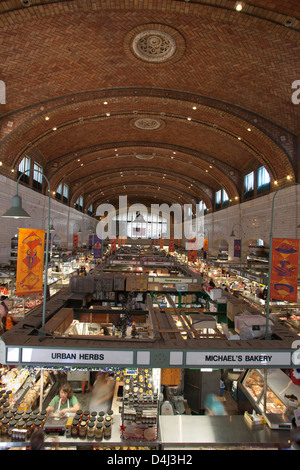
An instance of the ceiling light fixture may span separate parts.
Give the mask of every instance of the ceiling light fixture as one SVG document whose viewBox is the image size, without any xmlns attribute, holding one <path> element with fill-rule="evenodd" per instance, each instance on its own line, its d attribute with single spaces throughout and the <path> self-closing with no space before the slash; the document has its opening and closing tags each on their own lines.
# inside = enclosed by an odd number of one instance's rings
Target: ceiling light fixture
<svg viewBox="0 0 300 470">
<path fill-rule="evenodd" d="M 243 7 L 245 6 L 243 2 L 236 2 L 235 6 L 235 10 L 238 11 L 242 11 Z"/>
</svg>

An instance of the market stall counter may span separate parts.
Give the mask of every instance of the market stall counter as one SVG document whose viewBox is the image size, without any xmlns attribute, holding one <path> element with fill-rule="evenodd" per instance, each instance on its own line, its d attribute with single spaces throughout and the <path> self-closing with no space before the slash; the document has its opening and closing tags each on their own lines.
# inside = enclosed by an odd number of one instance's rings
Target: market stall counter
<svg viewBox="0 0 300 470">
<path fill-rule="evenodd" d="M 291 444 L 290 441 L 290 432 L 285 430 L 271 430 L 266 423 L 256 428 L 251 427 L 246 421 L 243 415 L 225 416 L 205 416 L 180 415 L 176 416 L 160 416 L 160 437 L 163 449 L 168 450 L 173 449 L 192 449 L 196 450 L 207 449 L 232 449 L 245 450 L 254 448 L 261 449 L 289 449 Z"/>
<path fill-rule="evenodd" d="M 139 450 L 150 450 L 154 449 L 171 450 L 179 449 L 184 450 L 192 450 L 213 449 L 224 450 L 229 449 L 248 450 L 252 449 L 279 450 L 289 449 L 291 445 L 290 432 L 285 430 L 272 430 L 265 424 L 257 428 L 251 428 L 242 415 L 228 416 L 203 416 L 180 415 L 176 416 L 160 416 L 160 431 L 157 441 L 130 441 L 122 440 L 120 433 L 121 416 L 115 416 L 110 437 L 99 440 L 87 436 L 83 437 L 62 436 L 52 433 L 46 433 L 45 448 L 54 448 L 74 450 L 84 449 L 111 448 L 118 450 L 128 446 L 132 449 Z M 10 440 L 2 436 L 0 440 L 0 449 L 19 447 L 27 448 L 31 445 L 29 440 L 22 441 Z"/>
</svg>

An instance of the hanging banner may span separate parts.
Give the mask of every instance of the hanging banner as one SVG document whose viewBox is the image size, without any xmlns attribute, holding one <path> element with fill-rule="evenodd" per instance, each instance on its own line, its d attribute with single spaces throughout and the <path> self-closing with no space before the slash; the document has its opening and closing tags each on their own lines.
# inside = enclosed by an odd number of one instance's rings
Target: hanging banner
<svg viewBox="0 0 300 470">
<path fill-rule="evenodd" d="M 91 233 L 88 238 L 88 245 L 89 249 L 91 249 L 93 245 L 93 236 Z"/>
<path fill-rule="evenodd" d="M 197 260 L 197 250 L 189 250 L 188 253 L 188 261 L 192 262 L 196 262 Z"/>
<path fill-rule="evenodd" d="M 297 302 L 298 265 L 299 253 L 299 240 L 297 239 L 274 238 L 273 241 L 271 274 L 270 291 L 270 298 L 273 299 L 290 302 Z"/>
<path fill-rule="evenodd" d="M 122 239 L 119 235 L 118 240 L 118 247 L 121 247 L 122 245 Z"/>
<path fill-rule="evenodd" d="M 159 239 L 155 239 L 155 246 L 159 246 Z"/>
<path fill-rule="evenodd" d="M 177 242 L 179 248 L 181 245 L 181 239 L 178 239 Z"/>
<path fill-rule="evenodd" d="M 73 248 L 77 248 L 78 246 L 78 234 L 74 234 L 73 237 Z"/>
<path fill-rule="evenodd" d="M 203 245 L 203 249 L 206 253 L 208 250 L 208 239 L 204 239 Z"/>
<path fill-rule="evenodd" d="M 102 253 L 103 247 L 102 240 L 97 237 L 97 235 L 94 235 L 94 244 L 93 248 L 94 254 L 94 259 L 101 259 L 102 257 Z"/>
<path fill-rule="evenodd" d="M 164 239 L 161 238 L 160 241 L 160 248 L 163 249 L 164 247 Z"/>
<path fill-rule="evenodd" d="M 197 251 L 197 239 L 195 238 L 188 240 L 188 250 L 195 251 Z"/>
<path fill-rule="evenodd" d="M 29 295 L 43 292 L 43 276 L 44 258 L 45 236 L 45 230 L 26 229 L 20 228 L 18 236 L 18 250 L 17 263 L 16 286 L 16 295 Z"/>
<path fill-rule="evenodd" d="M 239 239 L 235 239 L 234 242 L 234 257 L 236 257 L 240 258 L 241 256 L 241 240 Z"/>
<path fill-rule="evenodd" d="M 170 238 L 169 241 L 169 250 L 170 254 L 172 252 L 174 252 L 174 238 Z"/>
<path fill-rule="evenodd" d="M 111 238 L 111 251 L 113 254 L 116 250 L 116 238 Z"/>
</svg>

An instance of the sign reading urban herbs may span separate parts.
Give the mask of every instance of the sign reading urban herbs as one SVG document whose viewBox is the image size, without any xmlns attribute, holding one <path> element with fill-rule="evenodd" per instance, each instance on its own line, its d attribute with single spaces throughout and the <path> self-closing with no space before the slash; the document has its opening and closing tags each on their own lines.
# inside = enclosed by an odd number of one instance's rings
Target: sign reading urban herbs
<svg viewBox="0 0 300 470">
<path fill-rule="evenodd" d="M 95 350 L 64 350 L 36 348 L 23 348 L 22 353 L 21 362 L 24 364 L 32 364 L 36 363 L 41 364 L 61 364 L 92 365 L 111 364 L 132 365 L 134 357 L 133 351 Z M 9 350 L 7 356 L 9 362 Z"/>
</svg>

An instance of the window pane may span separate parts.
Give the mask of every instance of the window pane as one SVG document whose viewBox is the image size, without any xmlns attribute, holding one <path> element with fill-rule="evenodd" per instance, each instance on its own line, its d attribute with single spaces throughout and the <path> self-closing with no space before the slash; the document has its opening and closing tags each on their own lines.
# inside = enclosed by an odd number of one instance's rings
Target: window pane
<svg viewBox="0 0 300 470">
<path fill-rule="evenodd" d="M 254 173 L 252 170 L 252 172 L 246 175 L 245 174 L 244 181 L 244 191 L 246 192 L 254 190 Z"/>
<path fill-rule="evenodd" d="M 270 183 L 270 177 L 268 172 L 263 166 L 258 169 L 258 188 L 266 184 Z"/>
<path fill-rule="evenodd" d="M 63 198 L 64 196 L 67 200 L 68 198 L 68 190 L 69 192 L 68 186 L 64 184 L 63 189 Z"/>
<path fill-rule="evenodd" d="M 18 169 L 20 173 L 23 173 L 27 171 L 26 175 L 29 176 L 29 172 L 31 164 L 31 159 L 28 157 L 26 155 L 20 163 Z"/>
<path fill-rule="evenodd" d="M 33 179 L 39 183 L 42 184 L 43 176 L 43 168 L 39 165 L 36 163 L 34 163 Z"/>
<path fill-rule="evenodd" d="M 229 200 L 229 198 L 227 193 L 223 188 L 222 194 L 223 198 L 223 202 L 225 202 Z"/>
<path fill-rule="evenodd" d="M 218 204 L 222 203 L 221 202 L 221 190 L 220 190 L 216 192 L 215 197 L 215 202 Z"/>
</svg>

